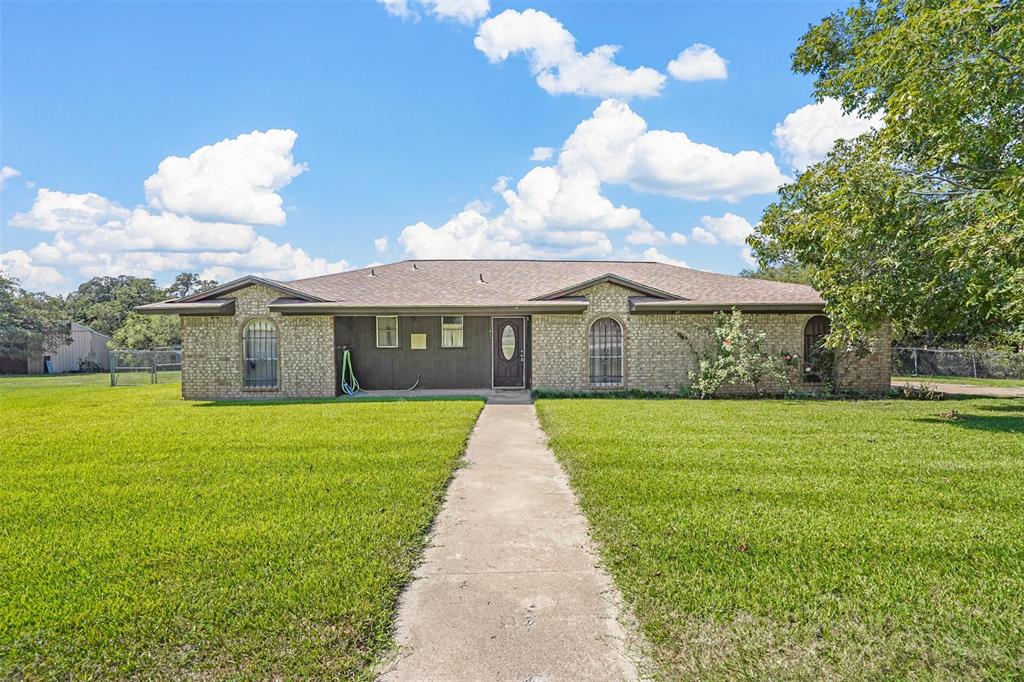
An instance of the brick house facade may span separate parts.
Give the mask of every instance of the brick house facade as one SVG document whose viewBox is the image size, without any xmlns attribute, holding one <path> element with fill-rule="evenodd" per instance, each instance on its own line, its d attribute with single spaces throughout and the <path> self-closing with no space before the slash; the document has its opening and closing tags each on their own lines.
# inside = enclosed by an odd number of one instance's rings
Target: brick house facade
<svg viewBox="0 0 1024 682">
<path fill-rule="evenodd" d="M 710 327 L 713 314 L 629 314 L 629 298 L 636 293 L 616 284 L 603 283 L 578 292 L 590 302 L 587 311 L 579 315 L 545 314 L 532 316 L 533 361 L 532 384 L 535 388 L 587 391 L 594 389 L 589 380 L 588 329 L 597 320 L 609 316 L 622 324 L 624 340 L 624 368 L 622 385 L 616 388 L 660 392 L 674 392 L 689 384 L 688 371 L 695 369 L 693 358 L 678 334 L 694 335 L 700 327 Z M 869 392 L 888 391 L 891 379 L 891 337 L 887 326 L 878 332 L 871 355 L 845 363 L 842 384 L 846 388 Z M 753 328 L 767 332 L 767 351 L 773 354 L 788 352 L 802 354 L 804 329 L 809 319 L 820 313 L 747 313 L 746 318 Z M 772 392 L 821 390 L 821 384 L 804 382 L 802 370 L 790 372 L 792 383 L 772 381 L 764 383 L 764 389 Z M 733 387 L 732 392 L 741 393 L 748 389 Z"/>
<path fill-rule="evenodd" d="M 256 284 L 234 292 L 235 312 L 229 316 L 181 315 L 182 357 L 182 394 L 184 399 L 237 399 L 261 397 L 296 398 L 335 396 L 333 327 L 331 318 L 327 316 L 286 316 L 269 310 L 269 303 L 279 297 L 279 293 L 271 288 Z M 244 388 L 243 329 L 252 319 L 270 319 L 279 329 L 280 384 L 272 388 Z"/>
<path fill-rule="evenodd" d="M 694 361 L 679 333 L 690 335 L 711 324 L 714 310 L 742 309 L 752 326 L 767 333 L 769 353 L 802 353 L 810 320 L 821 319 L 824 303 L 810 287 L 703 273 L 662 264 L 546 261 L 415 261 L 282 284 L 250 276 L 192 297 L 141 307 L 140 312 L 180 314 L 182 335 L 182 395 L 187 399 L 325 398 L 341 394 L 341 356 L 347 348 L 360 383 L 367 388 L 435 387 L 454 388 L 510 387 L 570 390 L 634 389 L 672 393 L 687 385 Z M 843 388 L 881 392 L 890 388 L 890 328 L 879 329 L 870 356 L 841 362 Z M 594 384 L 594 324 L 599 321 L 613 338 L 615 377 Z M 765 383 L 764 390 L 820 390 L 821 384 L 806 381 L 802 367 L 794 367 L 786 382 Z M 751 389 L 736 386 L 725 391 L 740 392 Z"/>
</svg>

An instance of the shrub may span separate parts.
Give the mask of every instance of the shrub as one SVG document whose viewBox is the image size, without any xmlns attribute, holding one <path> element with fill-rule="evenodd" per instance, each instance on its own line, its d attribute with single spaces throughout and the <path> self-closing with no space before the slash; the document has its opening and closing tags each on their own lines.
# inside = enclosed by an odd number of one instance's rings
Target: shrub
<svg viewBox="0 0 1024 682">
<path fill-rule="evenodd" d="M 908 400 L 919 400 L 923 401 L 942 400 L 946 397 L 944 393 L 936 389 L 934 385 L 924 383 L 919 386 L 913 386 L 909 383 L 905 383 L 900 389 L 897 389 L 897 397 Z"/>
<path fill-rule="evenodd" d="M 677 336 L 687 345 L 694 360 L 695 369 L 688 372 L 689 388 L 700 399 L 713 398 L 722 386 L 731 383 L 749 384 L 757 395 L 762 395 L 762 384 L 768 379 L 790 379 L 785 367 L 795 365 L 799 357 L 796 353 L 784 352 L 777 356 L 766 351 L 767 334 L 761 330 L 754 329 L 740 311 L 735 308 L 728 313 L 715 313 L 712 327 L 698 327 L 696 338 L 677 331 Z"/>
</svg>

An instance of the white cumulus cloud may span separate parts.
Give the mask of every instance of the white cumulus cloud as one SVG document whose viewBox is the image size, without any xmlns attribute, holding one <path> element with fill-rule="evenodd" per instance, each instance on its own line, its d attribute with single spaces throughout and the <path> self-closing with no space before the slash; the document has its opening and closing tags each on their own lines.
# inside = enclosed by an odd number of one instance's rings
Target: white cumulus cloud
<svg viewBox="0 0 1024 682">
<path fill-rule="evenodd" d="M 721 57 L 713 47 L 700 43 L 696 43 L 681 52 L 677 57 L 669 62 L 667 68 L 670 75 L 681 81 L 696 81 L 722 79 L 727 79 L 727 61 Z"/>
<path fill-rule="evenodd" d="M 384 236 L 379 238 L 375 238 L 373 241 L 375 250 L 379 253 L 384 253 L 388 250 L 389 244 L 389 238 L 386 236 Z"/>
<path fill-rule="evenodd" d="M 716 147 L 692 141 L 684 132 L 661 130 L 648 130 L 646 122 L 625 103 L 617 100 L 604 100 L 590 118 L 580 123 L 565 144 L 559 158 L 560 166 L 568 169 L 583 167 L 594 169 L 605 182 L 627 184 L 636 190 L 693 200 L 719 199 L 732 202 L 751 195 L 772 193 L 789 179 L 781 173 L 771 153 L 752 151 L 726 152 Z"/>
<path fill-rule="evenodd" d="M 332 262 L 325 259 L 311 256 L 304 250 L 288 243 L 280 244 L 260 235 L 255 240 L 251 248 L 245 251 L 200 253 L 197 259 L 199 263 L 208 267 L 216 266 L 233 268 L 237 272 L 252 273 L 279 280 L 289 280 L 335 273 L 348 269 L 350 264 L 344 259 Z"/>
<path fill-rule="evenodd" d="M 521 12 L 509 9 L 487 20 L 480 25 L 474 44 L 492 63 L 504 62 L 511 54 L 525 54 L 538 85 L 551 95 L 565 93 L 605 97 L 648 97 L 658 95 L 667 78 L 657 70 L 642 66 L 632 70 L 615 63 L 615 57 L 620 47 L 612 45 L 602 45 L 585 54 L 578 52 L 575 38 L 559 21 L 542 11 L 527 9 Z"/>
<path fill-rule="evenodd" d="M 17 177 L 21 175 L 20 171 L 10 166 L 6 166 L 0 167 L 0 189 L 2 189 L 7 180 Z"/>
<path fill-rule="evenodd" d="M 700 220 L 700 226 L 696 226 L 692 229 L 691 238 L 695 241 L 707 244 L 716 244 L 720 242 L 737 245 L 744 245 L 746 239 L 753 231 L 753 227 L 745 218 L 728 212 L 718 217 L 705 215 Z"/>
<path fill-rule="evenodd" d="M 474 24 L 481 19 L 487 16 L 490 10 L 489 0 L 428 0 L 424 3 L 427 7 L 429 12 L 437 17 L 454 19 L 464 24 Z"/>
<path fill-rule="evenodd" d="M 497 258 L 534 257 L 538 255 L 534 248 L 524 243 L 519 235 L 513 232 L 505 233 L 501 224 L 473 211 L 463 211 L 435 229 L 423 221 L 404 227 L 398 240 L 405 252 L 412 257 L 420 259 L 441 258 Z"/>
<path fill-rule="evenodd" d="M 627 235 L 625 240 L 628 244 L 637 245 L 662 245 L 666 244 L 681 245 L 685 245 L 688 241 L 686 236 L 678 232 L 673 232 L 667 235 L 664 231 L 657 230 L 652 227 L 636 230 Z"/>
<path fill-rule="evenodd" d="M 654 262 L 664 263 L 681 267 L 689 267 L 685 261 L 675 259 L 663 253 L 656 248 L 652 247 L 643 251 L 642 255 L 644 260 Z"/>
<path fill-rule="evenodd" d="M 690 238 L 695 242 L 713 245 L 718 243 L 718 239 L 716 235 L 708 230 L 698 226 L 697 226 L 692 229 Z"/>
<path fill-rule="evenodd" d="M 531 170 L 511 189 L 506 180 L 494 185 L 507 207 L 493 218 L 469 207 L 436 229 L 422 221 L 403 229 L 398 241 L 408 255 L 415 258 L 509 258 L 607 256 L 613 249 L 607 231 L 632 228 L 646 231 L 650 226 L 637 209 L 615 205 L 600 193 L 600 180 L 592 173 L 562 175 L 556 168 L 539 166 Z"/>
<path fill-rule="evenodd" d="M 624 243 L 644 246 L 685 245 L 689 238 L 680 232 L 667 233 L 654 227 L 636 208 L 616 204 L 603 194 L 604 184 L 628 185 L 636 190 L 689 199 L 715 199 L 733 201 L 749 195 L 772 192 L 786 180 L 769 154 L 753 151 L 732 153 L 692 141 L 682 132 L 648 130 L 646 122 L 622 101 L 606 100 L 597 107 L 591 117 L 581 122 L 565 142 L 553 165 L 537 165 L 515 183 L 503 175 L 492 188 L 504 200 L 505 208 L 491 217 L 472 204 L 438 228 L 421 221 L 403 229 L 397 241 L 406 254 L 414 258 L 471 257 L 547 257 L 607 256 L 616 252 L 611 235 L 625 231 Z M 693 231 L 695 241 L 741 243 L 751 228 L 745 220 L 731 213 L 719 218 L 709 218 Z"/>
<path fill-rule="evenodd" d="M 376 0 L 384 7 L 388 14 L 405 19 L 416 18 L 417 16 L 410 7 L 408 0 Z"/>
<path fill-rule="evenodd" d="M 489 0 L 378 0 L 385 8 L 388 14 L 405 19 L 417 20 L 419 15 L 414 6 L 421 7 L 434 16 L 444 19 L 453 19 L 467 25 L 474 24 L 486 16 L 490 10 Z"/>
<path fill-rule="evenodd" d="M 741 257 L 748 266 L 753 267 L 757 267 L 757 260 L 754 256 L 751 247 L 744 247 L 741 252 Z"/>
<path fill-rule="evenodd" d="M 151 276 L 170 271 L 200 271 L 221 281 L 247 272 L 281 280 L 328 274 L 349 268 L 347 261 L 318 258 L 287 242 L 281 244 L 258 234 L 251 223 L 284 223 L 284 211 L 277 191 L 305 169 L 291 158 L 295 132 L 270 130 L 264 133 L 257 131 L 199 149 L 186 158 L 168 157 L 145 183 L 150 206 L 128 209 L 96 193 L 75 194 L 40 188 L 31 209 L 14 214 L 10 226 L 54 233 L 51 241 L 41 242 L 31 249 L 10 251 L 0 256 L 3 269 L 24 280 L 26 287 L 44 288 L 60 287 L 66 280 L 60 269 L 74 269 L 81 277 L 122 274 Z"/>
<path fill-rule="evenodd" d="M 552 158 L 554 151 L 552 147 L 547 147 L 541 146 L 539 147 L 534 147 L 531 156 L 531 161 L 546 161 Z"/>
<path fill-rule="evenodd" d="M 199 221 L 191 217 L 168 213 L 152 213 L 140 208 L 133 210 L 127 220 L 120 223 L 110 224 L 81 235 L 78 240 L 79 244 L 87 249 L 107 252 L 132 251 L 173 251 L 184 252 L 245 250 L 252 246 L 256 238 L 255 230 L 250 225 L 229 223 Z"/>
<path fill-rule="evenodd" d="M 90 231 L 111 223 L 122 221 L 130 215 L 130 211 L 104 197 L 94 193 L 75 194 L 41 188 L 37 194 L 30 211 L 16 213 L 9 222 L 9 226 L 46 231 Z"/>
<path fill-rule="evenodd" d="M 157 210 L 231 222 L 276 225 L 285 223 L 283 199 L 277 192 L 306 169 L 305 165 L 293 162 L 292 150 L 298 134 L 292 130 L 271 129 L 265 132 L 255 131 L 199 148 L 187 157 L 169 156 L 160 163 L 157 172 L 145 181 L 144 186 L 149 205 Z"/>
<path fill-rule="evenodd" d="M 10 277 L 16 278 L 22 287 L 29 290 L 51 290 L 63 283 L 64 279 L 55 267 L 34 264 L 30 254 L 22 250 L 12 250 L 0 254 L 0 272 Z"/>
<path fill-rule="evenodd" d="M 883 114 L 877 114 L 869 118 L 862 118 L 854 114 L 844 113 L 840 100 L 833 98 L 826 98 L 820 102 L 804 106 L 789 114 L 774 128 L 773 137 L 776 145 L 797 170 L 802 170 L 826 157 L 838 139 L 851 139 L 870 130 L 879 128 L 883 123 Z"/>
</svg>

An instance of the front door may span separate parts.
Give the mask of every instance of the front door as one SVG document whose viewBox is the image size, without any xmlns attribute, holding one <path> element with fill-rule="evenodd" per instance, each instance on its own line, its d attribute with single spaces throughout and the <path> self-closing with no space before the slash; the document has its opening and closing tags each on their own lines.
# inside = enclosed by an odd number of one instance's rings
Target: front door
<svg viewBox="0 0 1024 682">
<path fill-rule="evenodd" d="M 492 318 L 493 386 L 497 388 L 504 387 L 510 387 L 521 388 L 525 387 L 525 320 L 521 317 Z"/>
</svg>

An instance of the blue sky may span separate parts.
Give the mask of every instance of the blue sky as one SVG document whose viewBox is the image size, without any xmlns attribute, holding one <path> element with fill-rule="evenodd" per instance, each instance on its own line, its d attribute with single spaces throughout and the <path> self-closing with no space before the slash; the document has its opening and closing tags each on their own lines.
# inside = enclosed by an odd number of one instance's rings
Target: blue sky
<svg viewBox="0 0 1024 682">
<path fill-rule="evenodd" d="M 251 272 L 287 279 L 410 257 L 576 257 L 658 259 L 731 274 L 746 266 L 742 241 L 781 180 L 823 155 L 838 136 L 858 133 L 871 123 L 844 115 L 834 102 L 813 103 L 810 79 L 790 73 L 790 54 L 805 29 L 842 5 L 821 2 L 693 3 L 523 3 L 394 0 L 362 3 L 3 3 L 2 8 L 2 268 L 30 287 L 65 292 L 91 275 L 129 273 L 167 280 L 183 268 L 223 279 Z"/>
</svg>

